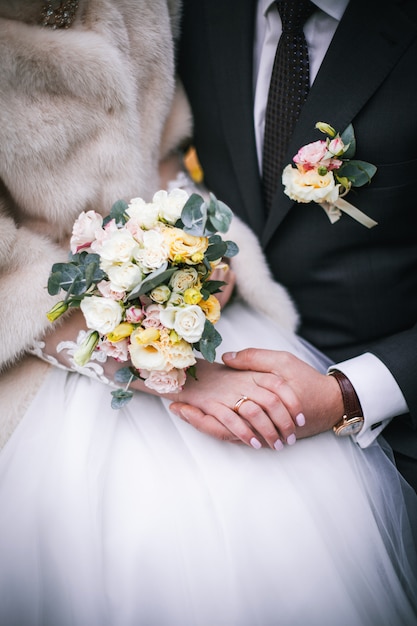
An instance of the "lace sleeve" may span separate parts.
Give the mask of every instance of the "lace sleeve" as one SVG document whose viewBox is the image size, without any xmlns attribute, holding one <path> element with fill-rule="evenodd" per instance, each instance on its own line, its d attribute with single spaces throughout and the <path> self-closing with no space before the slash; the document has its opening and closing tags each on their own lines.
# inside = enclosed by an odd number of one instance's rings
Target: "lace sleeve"
<svg viewBox="0 0 417 626">
<path fill-rule="evenodd" d="M 45 337 L 34 342 L 28 352 L 49 363 L 56 367 L 77 372 L 95 379 L 101 382 L 115 387 L 119 386 L 114 381 L 114 375 L 118 368 L 126 367 L 126 361 L 122 364 L 115 359 L 98 350 L 94 351 L 89 362 L 81 367 L 74 362 L 74 353 L 89 332 L 85 326 L 83 317 L 80 311 L 75 311 L 61 323 L 57 325 L 53 332 L 48 333 Z"/>
</svg>

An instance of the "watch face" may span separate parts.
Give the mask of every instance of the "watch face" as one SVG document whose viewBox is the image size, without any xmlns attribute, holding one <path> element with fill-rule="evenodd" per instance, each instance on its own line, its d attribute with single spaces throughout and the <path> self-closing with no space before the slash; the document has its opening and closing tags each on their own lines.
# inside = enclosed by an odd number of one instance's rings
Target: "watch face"
<svg viewBox="0 0 417 626">
<path fill-rule="evenodd" d="M 353 417 L 348 420 L 346 419 L 339 425 L 334 426 L 334 430 L 335 434 L 339 436 L 350 436 L 359 433 L 363 426 L 364 421 L 362 417 Z"/>
<path fill-rule="evenodd" d="M 362 428 L 363 422 L 361 421 L 357 421 L 359 422 L 353 422 L 346 424 L 341 433 L 339 434 L 346 435 L 353 435 L 359 433 Z"/>
</svg>

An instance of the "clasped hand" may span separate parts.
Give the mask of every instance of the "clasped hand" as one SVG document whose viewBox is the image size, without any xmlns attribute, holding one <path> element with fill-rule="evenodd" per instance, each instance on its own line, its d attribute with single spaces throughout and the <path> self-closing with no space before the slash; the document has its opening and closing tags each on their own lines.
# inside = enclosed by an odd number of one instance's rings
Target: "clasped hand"
<svg viewBox="0 0 417 626">
<path fill-rule="evenodd" d="M 326 376 L 288 352 L 249 348 L 236 353 L 223 354 L 224 365 L 199 361 L 197 370 L 198 380 L 188 379 L 184 389 L 170 406 L 172 411 L 201 431 L 220 439 L 235 442 L 242 442 L 255 448 L 267 446 L 280 451 L 285 444 L 293 445 L 297 438 L 311 436 L 330 429 L 340 418 L 343 412 L 343 404 L 337 381 L 332 377 Z M 246 398 L 237 409 L 233 409 L 240 398 Z"/>
</svg>

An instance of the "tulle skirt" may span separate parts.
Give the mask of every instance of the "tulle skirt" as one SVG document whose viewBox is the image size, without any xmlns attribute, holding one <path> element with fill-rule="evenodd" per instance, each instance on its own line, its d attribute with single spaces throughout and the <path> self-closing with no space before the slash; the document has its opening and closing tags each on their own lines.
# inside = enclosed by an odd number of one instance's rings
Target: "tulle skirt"
<svg viewBox="0 0 417 626">
<path fill-rule="evenodd" d="M 169 412 L 167 401 L 140 393 L 121 411 L 111 410 L 109 389 L 103 384 L 77 374 L 54 369 L 39 392 L 23 420 L 0 455 L 0 625 L 5 626 L 307 626 L 417 625 L 417 497 L 396 471 L 388 452 L 377 443 L 362 451 L 351 439 L 338 439 L 331 433 L 300 441 L 280 452 L 218 441 L 198 431 Z M 245 348 L 256 324 L 258 346 L 290 350 L 323 370 L 328 364 L 324 357 L 238 302 L 225 311 L 220 324 L 224 350 Z"/>
</svg>

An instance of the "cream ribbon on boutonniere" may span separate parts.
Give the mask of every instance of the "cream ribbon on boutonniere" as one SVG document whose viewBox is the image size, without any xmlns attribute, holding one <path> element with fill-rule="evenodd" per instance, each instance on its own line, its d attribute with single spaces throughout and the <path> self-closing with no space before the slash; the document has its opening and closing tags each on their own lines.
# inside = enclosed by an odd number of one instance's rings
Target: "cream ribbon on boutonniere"
<svg viewBox="0 0 417 626">
<path fill-rule="evenodd" d="M 328 136 L 325 141 L 321 140 L 303 146 L 294 157 L 295 168 L 290 164 L 285 167 L 282 177 L 285 193 L 292 199 L 300 203 L 306 203 L 315 202 L 323 208 L 332 224 L 339 220 L 344 212 L 362 225 L 368 228 L 376 226 L 377 222 L 348 202 L 343 198 L 352 187 L 359 187 L 369 183 L 378 168 L 367 162 L 353 159 L 356 147 L 356 143 L 352 124 L 340 135 L 329 125 L 319 121 L 315 127 Z"/>
</svg>

